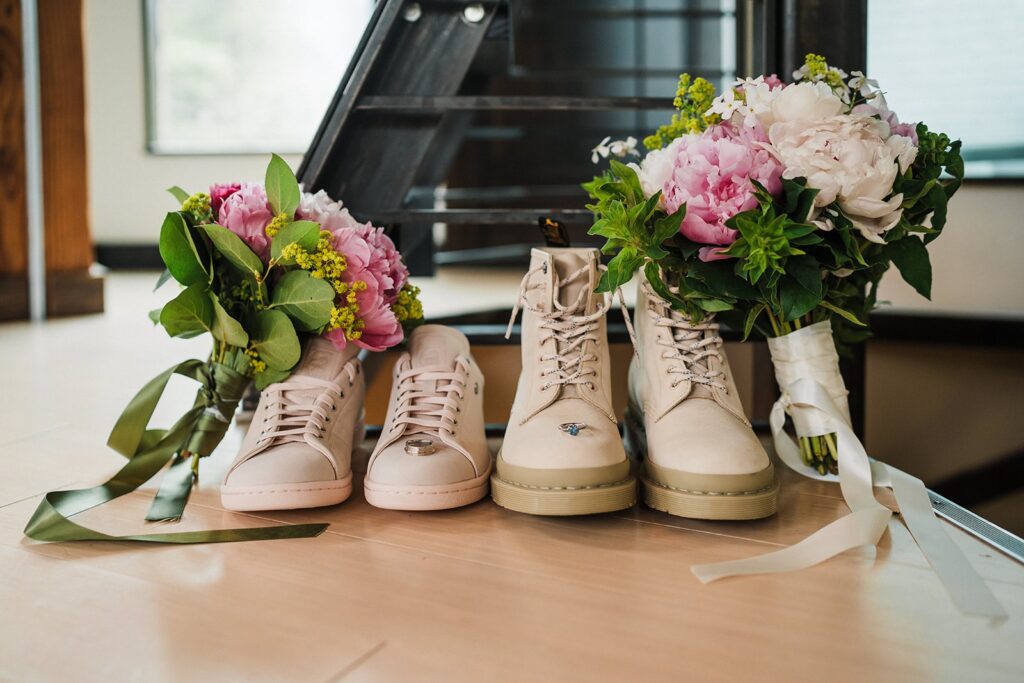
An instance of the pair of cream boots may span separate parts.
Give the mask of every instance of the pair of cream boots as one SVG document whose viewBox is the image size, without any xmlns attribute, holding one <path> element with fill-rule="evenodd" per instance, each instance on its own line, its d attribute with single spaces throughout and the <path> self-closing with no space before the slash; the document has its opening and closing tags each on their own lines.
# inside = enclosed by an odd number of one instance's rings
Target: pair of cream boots
<svg viewBox="0 0 1024 683">
<path fill-rule="evenodd" d="M 409 352 L 397 361 L 385 429 L 368 463 L 364 486 L 367 501 L 380 507 L 411 510 L 443 509 L 468 504 L 485 496 L 489 478 L 494 500 L 503 507 L 530 514 L 573 515 L 615 511 L 633 506 L 637 489 L 635 470 L 620 436 L 612 402 L 606 317 L 611 297 L 594 294 L 602 270 L 596 249 L 535 249 L 515 308 L 522 308 L 522 374 L 493 476 L 485 439 L 482 403 L 483 377 L 471 357 L 465 336 L 452 329 L 428 324 L 412 332 Z M 778 486 L 769 459 L 744 416 L 715 324 L 691 324 L 642 284 L 637 300 L 636 352 L 629 370 L 629 406 L 625 431 L 632 453 L 643 460 L 641 483 L 646 504 L 675 515 L 707 519 L 755 519 L 775 512 Z M 265 390 L 239 457 L 228 474 L 221 493 L 226 508 L 238 510 L 276 509 L 336 504 L 351 495 L 353 446 L 362 440 L 361 416 L 364 387 L 358 359 L 312 339 L 296 372 L 286 381 Z"/>
</svg>

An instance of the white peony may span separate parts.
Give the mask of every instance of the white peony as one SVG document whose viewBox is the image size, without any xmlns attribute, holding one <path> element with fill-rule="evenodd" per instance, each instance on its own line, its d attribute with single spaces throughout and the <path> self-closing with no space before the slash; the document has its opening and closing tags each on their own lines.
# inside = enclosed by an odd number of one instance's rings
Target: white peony
<svg viewBox="0 0 1024 683">
<path fill-rule="evenodd" d="M 714 99 L 711 107 L 705 114 L 718 114 L 722 120 L 737 126 L 755 127 L 762 116 L 769 116 L 773 101 L 783 89 L 766 81 L 764 75 L 753 78 L 737 79 L 733 86 Z M 736 98 L 736 89 L 742 93 L 742 98 Z"/>
<path fill-rule="evenodd" d="M 659 191 L 663 191 L 666 182 L 672 174 L 675 166 L 675 162 L 678 155 L 678 148 L 684 138 L 679 137 L 664 148 L 650 151 L 639 164 L 635 163 L 628 164 L 637 174 L 645 197 L 650 197 Z"/>
<path fill-rule="evenodd" d="M 787 86 L 772 95 L 769 108 L 759 115 L 762 124 L 769 128 L 774 122 L 818 121 L 838 115 L 844 108 L 844 104 L 824 82 L 802 82 Z"/>
<path fill-rule="evenodd" d="M 806 177 L 809 186 L 820 190 L 814 201 L 817 210 L 837 200 L 839 206 L 865 238 L 875 243 L 883 243 L 882 235 L 898 223 L 902 213 L 902 193 L 889 197 L 898 171 L 909 153 L 898 140 L 889 143 L 886 139 L 889 135 L 888 125 L 874 118 L 858 115 L 834 115 L 815 121 L 800 119 L 778 120 L 769 127 L 769 139 L 776 155 L 785 167 L 783 178 Z"/>
</svg>

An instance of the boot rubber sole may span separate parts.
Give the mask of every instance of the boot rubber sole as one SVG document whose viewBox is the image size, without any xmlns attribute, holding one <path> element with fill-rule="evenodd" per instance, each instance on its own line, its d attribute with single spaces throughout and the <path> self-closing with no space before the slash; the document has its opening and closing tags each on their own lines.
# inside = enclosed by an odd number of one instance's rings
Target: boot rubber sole
<svg viewBox="0 0 1024 683">
<path fill-rule="evenodd" d="M 574 487 L 552 487 L 529 486 L 505 481 L 495 474 L 491 478 L 491 496 L 495 503 L 504 508 L 522 513 L 545 516 L 567 516 L 596 514 L 618 511 L 631 507 L 636 501 L 636 479 L 631 475 L 619 481 L 601 485 Z"/>
<path fill-rule="evenodd" d="M 425 511 L 451 509 L 472 504 L 484 498 L 488 492 L 491 468 L 474 479 L 442 485 L 390 485 L 375 483 L 367 477 L 364 480 L 364 497 L 369 504 L 379 508 L 410 511 Z"/>
<path fill-rule="evenodd" d="M 234 486 L 222 485 L 221 490 L 221 503 L 225 509 L 233 511 L 258 511 L 303 509 L 336 505 L 348 499 L 352 492 L 352 473 L 339 480 L 316 482 L 301 482 L 286 484 L 273 484 L 257 486 Z"/>
<path fill-rule="evenodd" d="M 641 486 L 644 503 L 654 509 L 685 518 L 712 520 L 731 520 L 736 521 L 760 519 L 776 514 L 779 485 L 776 478 L 770 486 L 759 490 L 739 493 L 706 491 L 691 491 L 669 486 L 645 475 L 641 477 Z M 626 434 L 625 443 L 632 456 L 638 459 L 646 455 L 646 436 L 642 421 L 631 408 L 627 413 L 624 428 Z"/>
</svg>

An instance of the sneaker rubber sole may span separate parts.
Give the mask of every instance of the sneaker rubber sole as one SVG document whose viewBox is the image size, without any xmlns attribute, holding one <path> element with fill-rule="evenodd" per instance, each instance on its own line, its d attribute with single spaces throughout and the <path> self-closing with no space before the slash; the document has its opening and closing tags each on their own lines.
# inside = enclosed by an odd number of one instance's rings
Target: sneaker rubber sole
<svg viewBox="0 0 1024 683">
<path fill-rule="evenodd" d="M 221 486 L 221 503 L 225 509 L 238 512 L 302 509 L 336 505 L 348 499 L 352 492 L 352 474 L 350 473 L 344 478 L 339 480 L 316 482 L 301 482 L 286 484 L 275 484 L 256 486 Z"/>
<path fill-rule="evenodd" d="M 451 509 L 469 505 L 483 499 L 488 493 L 491 470 L 489 466 L 487 471 L 474 479 L 442 485 L 389 485 L 372 482 L 367 476 L 364 480 L 364 497 L 368 503 L 378 508 L 409 511 L 425 511 Z"/>
</svg>

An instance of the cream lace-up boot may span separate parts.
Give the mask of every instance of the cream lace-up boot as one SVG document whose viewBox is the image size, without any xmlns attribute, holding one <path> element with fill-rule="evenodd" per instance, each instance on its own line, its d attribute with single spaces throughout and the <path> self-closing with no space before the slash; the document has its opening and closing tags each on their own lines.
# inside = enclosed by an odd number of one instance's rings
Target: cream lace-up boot
<svg viewBox="0 0 1024 683">
<path fill-rule="evenodd" d="M 468 505 L 487 495 L 492 463 L 486 440 L 483 410 L 483 376 L 470 354 L 470 343 L 460 331 L 440 325 L 424 325 L 411 332 L 408 351 L 396 363 L 388 411 L 381 437 L 370 459 L 364 485 L 365 500 L 377 507 L 401 510 L 438 510 Z"/>
<path fill-rule="evenodd" d="M 523 280 L 512 320 L 521 305 L 523 312 L 521 346 L 523 367 L 503 444 L 492 480 L 492 496 L 499 505 L 516 511 L 545 515 L 570 515 L 608 512 L 630 507 L 635 499 L 635 487 L 612 408 L 606 318 L 611 297 L 593 294 L 599 278 L 599 255 L 595 249 L 546 248 L 532 250 L 530 268 Z"/>
<path fill-rule="evenodd" d="M 239 454 L 226 476 L 221 489 L 222 504 L 229 510 L 244 511 L 305 508 L 338 504 L 348 498 L 352 490 L 351 458 L 353 449 L 363 441 L 364 381 L 355 345 L 350 344 L 344 351 L 339 351 L 328 340 L 318 337 L 308 341 L 299 364 L 285 381 L 270 385 L 263 392 Z"/>
<path fill-rule="evenodd" d="M 637 353 L 629 369 L 630 404 L 626 424 L 627 439 L 632 449 L 645 453 L 642 485 L 645 502 L 655 509 L 688 518 L 741 520 L 767 517 L 776 511 L 778 486 L 772 464 L 744 414 L 715 323 L 710 320 L 695 325 L 657 296 L 646 282 L 641 282 L 636 307 Z"/>
</svg>

